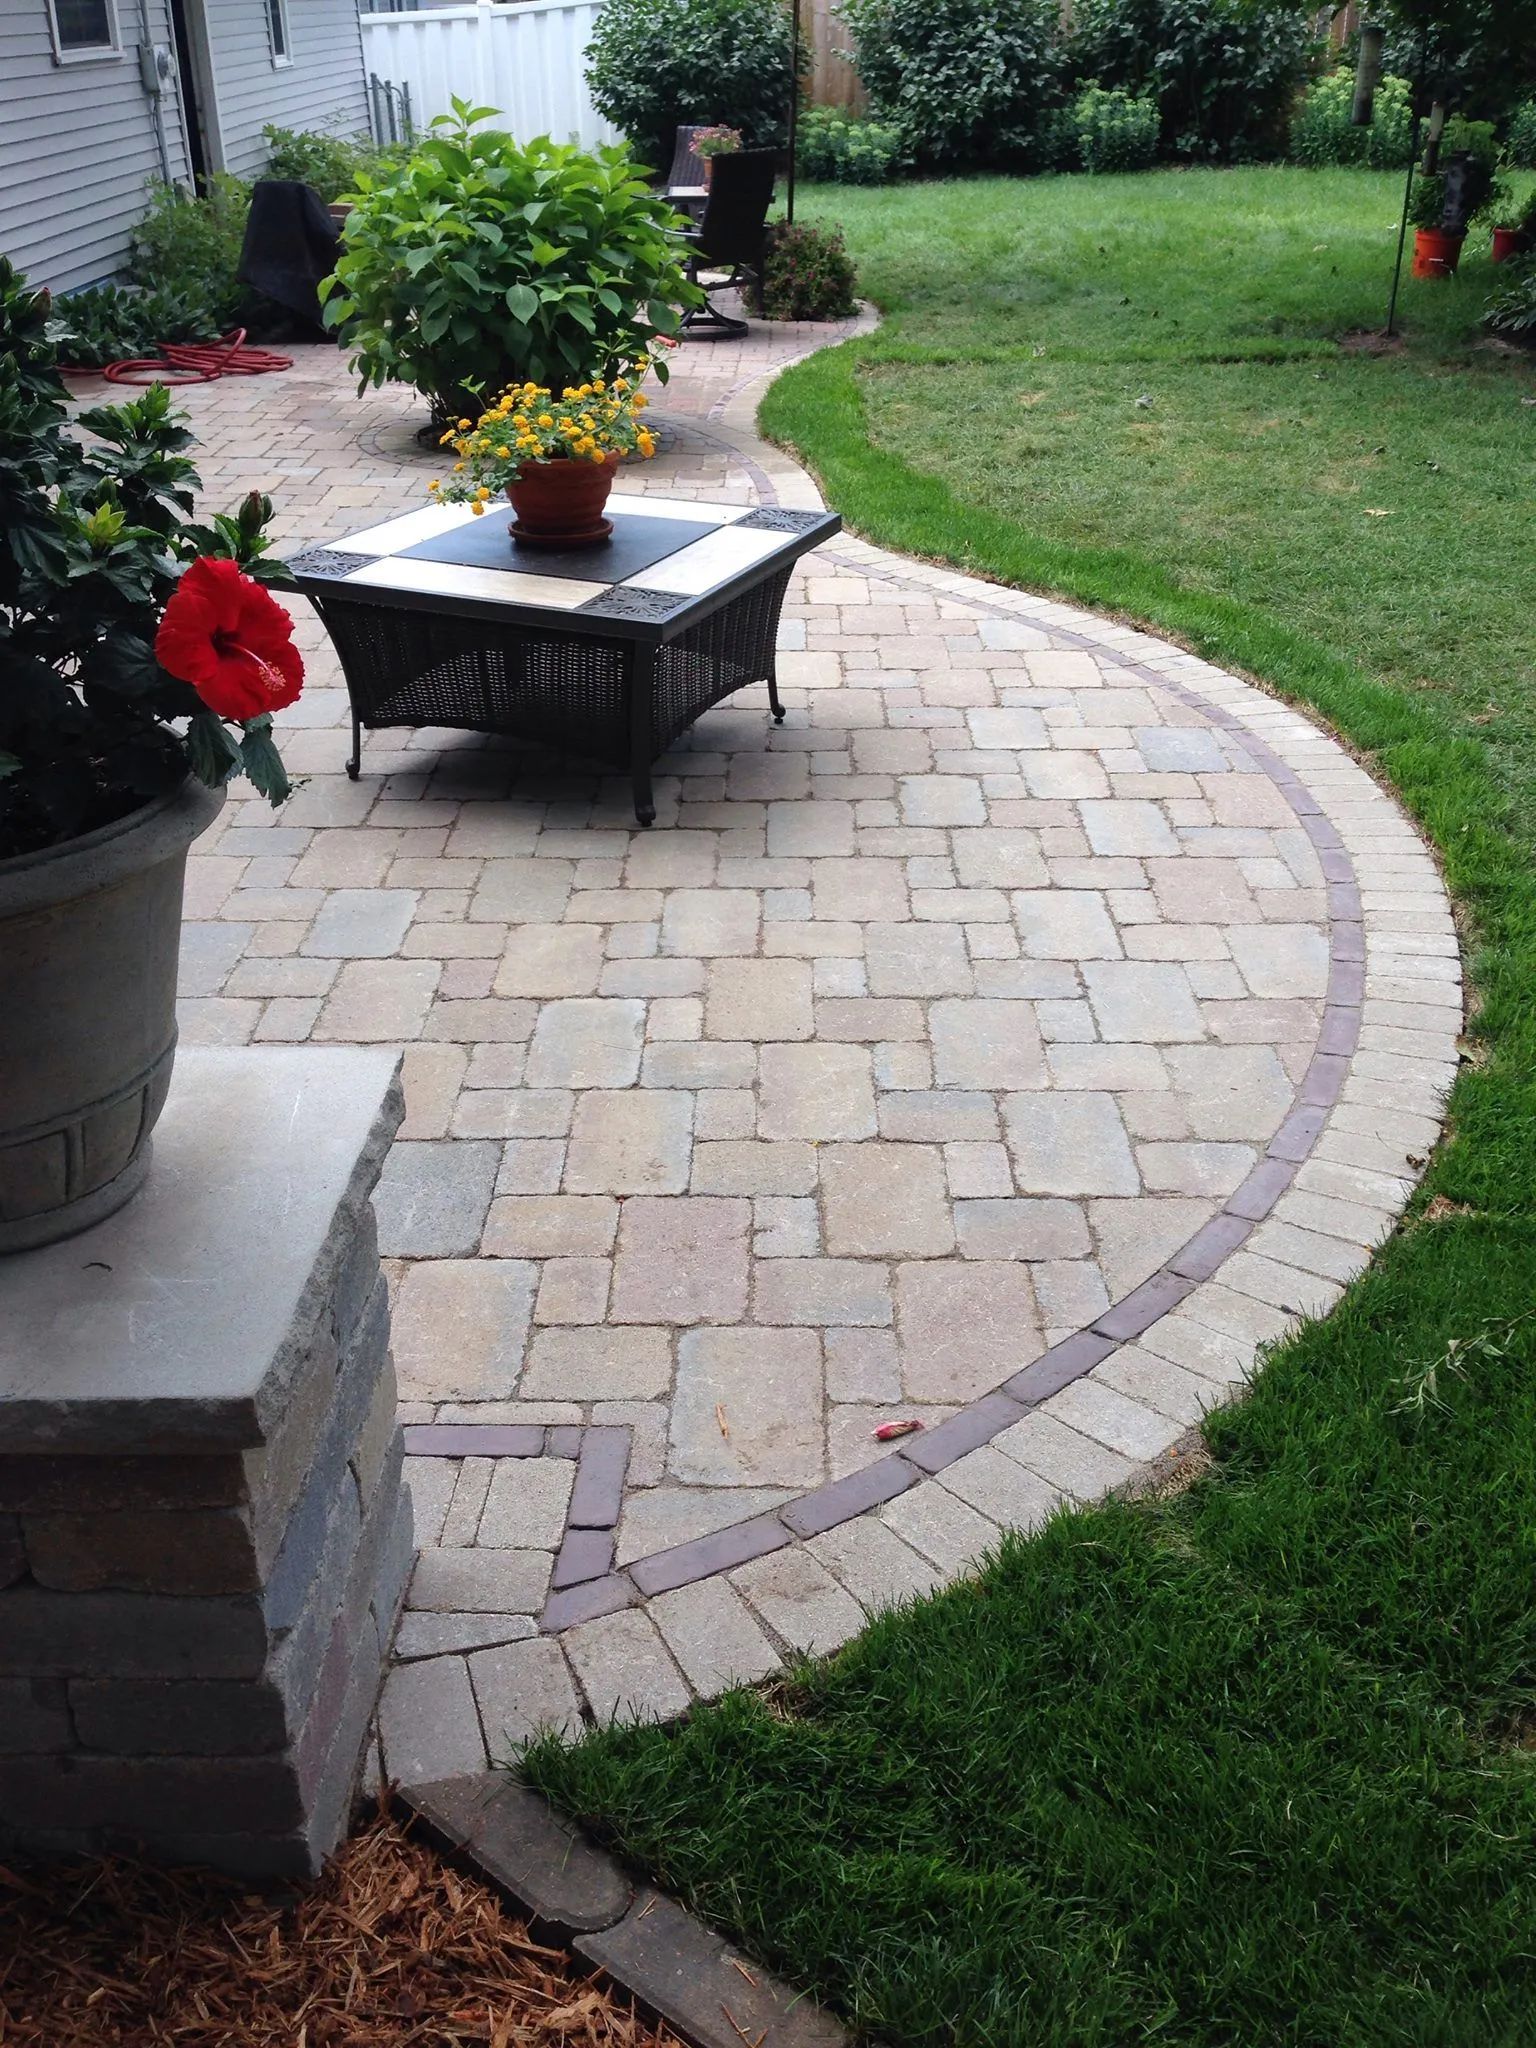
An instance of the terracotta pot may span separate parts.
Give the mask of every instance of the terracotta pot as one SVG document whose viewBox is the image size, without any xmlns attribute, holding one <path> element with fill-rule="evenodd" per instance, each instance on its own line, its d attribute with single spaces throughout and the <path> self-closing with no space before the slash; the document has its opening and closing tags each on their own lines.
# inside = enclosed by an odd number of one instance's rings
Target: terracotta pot
<svg viewBox="0 0 1536 2048">
<path fill-rule="evenodd" d="M 701 160 L 703 168 L 703 181 L 706 191 L 711 186 L 714 160 L 713 156 L 703 156 Z"/>
<path fill-rule="evenodd" d="M 1527 246 L 1527 238 L 1521 228 L 1507 227 L 1494 227 L 1492 231 L 1492 260 L 1496 265 L 1511 260 L 1524 253 Z"/>
<path fill-rule="evenodd" d="M 1456 271 L 1465 239 L 1465 233 L 1454 233 L 1439 229 L 1416 228 L 1411 273 L 1416 279 L 1447 278 Z"/>
<path fill-rule="evenodd" d="M 0 949 L 6 998 L 0 1004 L 0 1251 L 20 1251 L 72 1235 L 110 1215 L 133 1195 L 149 1169 L 149 1137 L 165 1101 L 176 1047 L 175 1003 L 185 861 L 190 842 L 211 823 L 225 799 L 189 776 L 179 788 L 114 823 L 61 845 L 0 861 Z"/>
<path fill-rule="evenodd" d="M 517 516 L 510 529 L 515 541 L 530 546 L 571 547 L 597 544 L 612 534 L 612 523 L 602 515 L 620 459 L 615 452 L 600 462 L 568 458 L 531 462 L 506 492 Z"/>
</svg>

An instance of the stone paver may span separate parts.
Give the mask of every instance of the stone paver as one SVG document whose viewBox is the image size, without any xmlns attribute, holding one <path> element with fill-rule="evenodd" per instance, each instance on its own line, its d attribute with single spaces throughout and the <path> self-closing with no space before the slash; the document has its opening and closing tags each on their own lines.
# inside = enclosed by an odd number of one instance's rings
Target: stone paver
<svg viewBox="0 0 1536 2048">
<path fill-rule="evenodd" d="M 587 1424 L 631 1429 L 618 1557 L 701 1541 L 700 1575 L 654 1601 L 658 1636 L 627 1577 L 577 1583 L 582 1697 L 660 1712 L 800 1646 L 828 1647 L 860 1625 L 861 1600 L 969 1567 L 997 1532 L 1122 1481 L 1250 1372 L 1255 1346 L 1325 1307 L 1391 1226 L 1437 1133 L 1461 1016 L 1455 932 L 1433 862 L 1371 778 L 1301 715 L 1180 649 L 1065 606 L 887 555 L 844 534 L 791 579 L 779 658 L 782 728 L 756 685 L 708 712 L 657 766 L 658 826 L 634 830 L 623 777 L 494 738 L 392 729 L 366 736 L 360 780 L 345 777 L 347 702 L 319 620 L 293 601 L 310 684 L 277 724 L 298 791 L 277 816 L 240 785 L 188 863 L 182 1026 L 187 1041 L 375 1042 L 402 1048 L 407 1117 L 378 1194 L 408 1416 L 552 1429 L 544 1457 L 411 1457 L 422 1557 L 384 1724 L 388 1767 L 423 1771 L 490 1741 L 528 1731 L 521 1700 L 574 1727 L 579 1691 L 557 1642 L 532 1638 L 561 1539 L 558 1504 Z M 314 543 L 421 504 L 431 469 L 406 392 L 357 397 L 335 350 L 299 347 L 287 375 L 183 390 L 211 502 L 271 490 L 283 547 Z M 657 406 L 670 446 L 619 488 L 810 508 L 810 481 L 751 431 L 762 375 L 839 333 L 754 326 L 747 342 L 683 353 Z M 793 1541 L 775 1509 L 835 1481 L 853 1519 Z M 892 1450 L 873 1431 L 906 1417 L 927 1426 Z M 1048 1408 L 986 1407 L 1005 1380 Z"/>
</svg>

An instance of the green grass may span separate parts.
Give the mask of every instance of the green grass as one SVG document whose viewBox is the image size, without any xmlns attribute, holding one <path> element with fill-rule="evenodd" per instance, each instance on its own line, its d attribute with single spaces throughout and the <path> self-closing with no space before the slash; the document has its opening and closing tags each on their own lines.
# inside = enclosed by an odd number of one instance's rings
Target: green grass
<svg viewBox="0 0 1536 2048">
<path fill-rule="evenodd" d="M 811 360 L 769 392 L 765 424 L 811 463 L 850 525 L 883 543 L 1144 621 L 1322 713 L 1400 792 L 1436 842 L 1474 938 L 1478 1012 L 1452 1122 L 1407 1224 L 1335 1312 L 1276 1353 L 1246 1404 L 1209 1424 L 1212 1472 L 1180 1500 L 1082 1511 L 1007 1549 L 979 1581 L 876 1624 L 855 1646 L 767 1695 L 738 1695 L 670 1730 L 616 1730 L 531 1754 L 529 1775 L 754 1951 L 886 2041 L 1068 2048 L 1528 2044 L 1536 1998 L 1536 889 L 1532 879 L 1536 628 L 1528 565 L 1534 366 L 1477 344 L 1481 264 L 1456 288 L 1408 287 L 1401 355 L 1342 354 L 1337 336 L 1382 321 L 1395 179 L 1266 170 L 814 194 L 808 211 L 836 212 L 888 324 L 876 338 Z"/>
</svg>

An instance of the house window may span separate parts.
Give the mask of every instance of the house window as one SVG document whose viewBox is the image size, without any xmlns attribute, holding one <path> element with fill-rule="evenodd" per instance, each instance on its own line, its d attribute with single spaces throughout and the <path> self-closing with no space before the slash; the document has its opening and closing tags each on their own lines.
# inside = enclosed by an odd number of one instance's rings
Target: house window
<svg viewBox="0 0 1536 2048">
<path fill-rule="evenodd" d="M 291 62 L 291 51 L 286 6 L 286 0 L 265 0 L 269 31 L 270 46 L 274 65 L 283 65 Z"/>
<path fill-rule="evenodd" d="M 120 56 L 121 50 L 115 0 L 48 0 L 49 19 L 56 60 L 61 63 Z"/>
</svg>

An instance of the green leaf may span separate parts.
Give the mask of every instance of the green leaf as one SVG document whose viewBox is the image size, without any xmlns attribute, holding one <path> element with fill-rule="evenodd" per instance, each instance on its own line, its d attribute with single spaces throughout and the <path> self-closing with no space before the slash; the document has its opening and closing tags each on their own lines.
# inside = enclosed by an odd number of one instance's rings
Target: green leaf
<svg viewBox="0 0 1536 2048">
<path fill-rule="evenodd" d="M 540 302 L 539 294 L 525 283 L 518 283 L 508 288 L 505 294 L 505 302 L 509 311 L 524 325 L 529 324 L 537 314 Z"/>
<path fill-rule="evenodd" d="M 240 763 L 252 784 L 276 808 L 290 795 L 291 786 L 276 746 L 271 739 L 271 715 L 264 714 L 245 723 L 239 749 Z"/>
<path fill-rule="evenodd" d="M 192 770 L 205 785 L 211 788 L 222 788 L 241 764 L 240 748 L 223 722 L 215 713 L 204 710 L 189 719 L 186 735 L 187 750 Z"/>
</svg>

